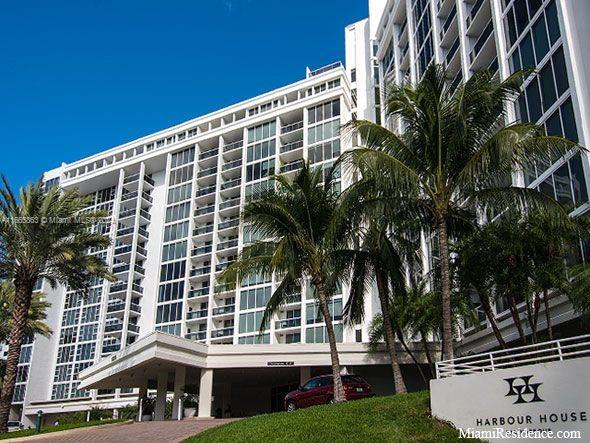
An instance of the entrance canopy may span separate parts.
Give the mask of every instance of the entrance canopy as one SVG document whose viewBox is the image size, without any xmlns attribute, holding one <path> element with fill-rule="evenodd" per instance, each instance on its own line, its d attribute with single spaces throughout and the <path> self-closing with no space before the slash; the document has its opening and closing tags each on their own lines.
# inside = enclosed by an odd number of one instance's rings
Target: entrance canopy
<svg viewBox="0 0 590 443">
<path fill-rule="evenodd" d="M 156 331 L 121 351 L 102 360 L 81 372 L 79 376 L 81 389 L 131 388 L 144 386 L 147 380 L 154 379 L 162 372 L 172 372 L 182 365 L 189 372 L 207 369 L 331 366 L 329 344 L 317 344 L 207 345 L 183 338 Z M 368 353 L 365 343 L 339 343 L 338 348 L 341 366 L 379 365 L 390 363 L 385 352 Z M 400 353 L 400 363 L 412 363 L 406 353 Z"/>
</svg>

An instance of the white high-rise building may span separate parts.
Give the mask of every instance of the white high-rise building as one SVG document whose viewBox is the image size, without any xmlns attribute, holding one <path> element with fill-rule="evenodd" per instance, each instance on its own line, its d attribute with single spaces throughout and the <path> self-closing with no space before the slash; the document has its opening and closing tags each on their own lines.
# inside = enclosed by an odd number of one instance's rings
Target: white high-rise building
<svg viewBox="0 0 590 443">
<path fill-rule="evenodd" d="M 174 408 L 183 392 L 199 392 L 199 416 L 220 415 L 231 405 L 232 416 L 280 410 L 285 392 L 314 374 L 329 372 L 330 359 L 323 324 L 309 290 L 296 295 L 271 321 L 262 337 L 257 335 L 265 304 L 278 282 L 253 277 L 232 291 L 217 284 L 216 277 L 253 237 L 240 218 L 240 209 L 261 189 L 273 185 L 269 178 L 273 172 L 294 174 L 305 160 L 328 171 L 342 151 L 351 148 L 352 139 L 339 135 L 338 127 L 352 118 L 368 119 L 388 124 L 381 105 L 387 83 L 418 80 L 431 61 L 449 66 L 449 82 L 457 84 L 480 68 L 491 67 L 504 77 L 522 66 L 535 65 L 540 75 L 530 78 L 513 117 L 543 123 L 550 133 L 562 134 L 589 146 L 590 128 L 588 119 L 590 67 L 585 59 L 590 28 L 590 4 L 584 0 L 370 0 L 370 17 L 345 28 L 346 61 L 308 72 L 304 80 L 44 173 L 45 185 L 76 189 L 93 196 L 93 208 L 107 210 L 111 222 L 97 227 L 112 238 L 112 247 L 94 252 L 104 257 L 120 280 L 113 284 L 97 280 L 86 298 L 63 289 L 42 288 L 52 305 L 47 320 L 54 333 L 50 339 L 38 337 L 21 354 L 22 369 L 13 412 L 29 425 L 39 409 L 51 420 L 58 413 L 87 410 L 93 407 L 116 409 L 134 402 L 147 389 L 157 389 L 161 414 L 166 392 L 174 393 Z M 331 302 L 342 365 L 367 379 L 379 394 L 392 391 L 387 355 L 366 351 L 368 322 L 380 309 L 374 293 L 366 301 L 367 322 L 351 326 L 342 325 L 342 309 L 347 293 L 346 287 Z M 577 155 L 513 178 L 521 186 L 537 187 L 561 201 L 573 203 L 575 215 L 588 210 L 588 157 Z M 467 350 L 482 350 L 495 346 L 493 334 L 465 326 L 462 345 Z M 555 324 L 567 326 L 575 315 L 564 298 L 553 300 Z M 421 387 L 421 381 L 407 353 L 400 353 L 409 388 Z M 508 341 L 516 337 L 502 305 L 495 307 Z M 590 248 L 580 243 L 579 260 L 585 260 Z M 339 178 L 342 189 L 349 185 L 352 178 L 344 174 Z M 421 351 L 416 347 L 416 358 L 425 361 Z"/>
</svg>

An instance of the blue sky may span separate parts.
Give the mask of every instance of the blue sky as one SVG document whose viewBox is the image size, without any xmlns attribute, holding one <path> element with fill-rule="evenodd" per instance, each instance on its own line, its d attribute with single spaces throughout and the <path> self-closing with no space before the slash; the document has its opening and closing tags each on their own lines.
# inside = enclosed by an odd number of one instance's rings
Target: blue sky
<svg viewBox="0 0 590 443">
<path fill-rule="evenodd" d="M 303 78 L 306 66 L 318 67 L 344 58 L 344 26 L 367 16 L 367 0 L 70 0 L 21 0 L 0 2 L 0 169 L 16 187 L 38 178 L 43 171 L 102 150 Z"/>
</svg>

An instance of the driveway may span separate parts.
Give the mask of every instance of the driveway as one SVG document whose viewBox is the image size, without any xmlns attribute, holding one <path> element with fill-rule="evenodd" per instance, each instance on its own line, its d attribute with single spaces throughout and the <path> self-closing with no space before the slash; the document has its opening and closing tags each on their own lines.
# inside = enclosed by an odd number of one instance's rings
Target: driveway
<svg viewBox="0 0 590 443">
<path fill-rule="evenodd" d="M 69 442 L 74 443 L 81 442 L 115 442 L 120 443 L 143 442 L 179 442 L 190 436 L 194 435 L 207 429 L 230 422 L 236 419 L 186 419 L 179 421 L 164 421 L 115 424 L 77 429 L 23 438 L 3 440 L 7 442 L 33 441 L 38 442 Z"/>
</svg>

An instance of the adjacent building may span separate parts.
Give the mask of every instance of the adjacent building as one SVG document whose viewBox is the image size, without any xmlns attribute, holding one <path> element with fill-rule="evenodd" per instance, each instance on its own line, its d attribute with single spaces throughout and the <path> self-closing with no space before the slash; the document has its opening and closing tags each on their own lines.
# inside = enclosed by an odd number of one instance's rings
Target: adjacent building
<svg viewBox="0 0 590 443">
<path fill-rule="evenodd" d="M 590 36 L 590 5 L 585 0 L 370 0 L 369 18 L 345 27 L 345 62 L 307 71 L 304 80 L 44 173 L 45 187 L 76 188 L 93 198 L 89 211 L 101 209 L 110 216 L 94 228 L 111 237 L 112 247 L 91 252 L 105 258 L 119 279 L 116 284 L 96 279 L 87 295 L 83 296 L 65 288 L 42 287 L 52 305 L 47 320 L 54 332 L 51 338 L 38 337 L 23 348 L 21 359 L 28 375 L 17 386 L 14 412 L 29 424 L 40 408 L 48 415 L 97 407 L 116 409 L 134 402 L 146 389 L 157 389 L 160 404 L 167 391 L 174 392 L 174 407 L 185 392 L 199 392 L 199 415 L 244 415 L 280 409 L 284 393 L 315 373 L 329 372 L 329 356 L 324 326 L 309 289 L 302 290 L 266 325 L 266 334 L 258 336 L 264 306 L 279 281 L 255 275 L 232 290 L 219 284 L 215 278 L 237 255 L 243 246 L 256 239 L 239 214 L 246 203 L 272 184 L 272 173 L 295 174 L 305 160 L 327 173 L 340 153 L 352 147 L 353 139 L 341 135 L 338 127 L 355 117 L 390 125 L 382 106 L 387 83 L 419 80 L 430 62 L 444 63 L 449 69 L 449 84 L 458 84 L 480 68 L 491 68 L 504 78 L 524 66 L 535 66 L 539 74 L 527 80 L 524 93 L 510 117 L 544 124 L 550 134 L 560 134 L 589 146 L 588 95 L 587 41 Z M 386 355 L 367 353 L 368 320 L 379 310 L 374 294 L 366 300 L 367 323 L 351 326 L 342 324 L 342 309 L 346 301 L 346 286 L 330 303 L 344 366 L 366 377 L 380 394 L 391 390 Z M 588 156 L 578 154 L 512 177 L 516 184 L 536 188 L 572 206 L 574 216 L 588 211 Z M 494 335 L 465 324 L 462 345 L 467 352 L 494 347 Z M 568 326 L 575 315 L 564 298 L 553 299 L 554 324 Z M 421 385 L 405 353 L 401 355 L 411 388 Z M 514 335 L 501 303 L 495 307 L 509 341 Z M 353 179 L 344 172 L 339 172 L 339 184 L 343 190 Z M 590 248 L 581 242 L 577 260 L 585 260 Z M 426 253 L 431 242 L 424 240 Z"/>
</svg>

